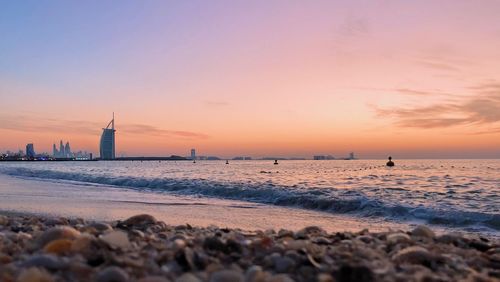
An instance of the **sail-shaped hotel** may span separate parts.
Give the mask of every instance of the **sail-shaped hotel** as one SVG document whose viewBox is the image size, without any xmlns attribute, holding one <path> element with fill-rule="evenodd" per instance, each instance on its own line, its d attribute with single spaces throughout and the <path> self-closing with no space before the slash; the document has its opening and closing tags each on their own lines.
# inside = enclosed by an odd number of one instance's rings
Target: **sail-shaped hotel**
<svg viewBox="0 0 500 282">
<path fill-rule="evenodd" d="M 107 128 L 103 128 L 103 132 L 101 136 L 100 143 L 100 159 L 103 160 L 110 160 L 115 159 L 115 137 L 114 116 L 114 112 L 112 120 L 108 123 Z"/>
</svg>

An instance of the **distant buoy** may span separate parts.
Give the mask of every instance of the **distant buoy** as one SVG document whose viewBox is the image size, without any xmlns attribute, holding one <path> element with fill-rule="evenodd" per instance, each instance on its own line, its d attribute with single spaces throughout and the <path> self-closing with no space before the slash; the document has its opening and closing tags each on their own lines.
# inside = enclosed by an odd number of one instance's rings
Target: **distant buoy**
<svg viewBox="0 0 500 282">
<path fill-rule="evenodd" d="M 195 159 L 194 161 L 193 159 L 193 163 L 196 163 Z"/>
<path fill-rule="evenodd" d="M 226 164 L 229 164 L 229 162 L 230 161 L 226 160 Z"/>
<path fill-rule="evenodd" d="M 278 160 L 275 160 L 274 163 L 274 165 L 278 165 Z"/>
<path fill-rule="evenodd" d="M 391 167 L 393 167 L 395 165 L 393 161 L 392 162 L 392 158 L 390 155 L 388 159 L 390 160 L 386 163 L 386 166 Z"/>
</svg>

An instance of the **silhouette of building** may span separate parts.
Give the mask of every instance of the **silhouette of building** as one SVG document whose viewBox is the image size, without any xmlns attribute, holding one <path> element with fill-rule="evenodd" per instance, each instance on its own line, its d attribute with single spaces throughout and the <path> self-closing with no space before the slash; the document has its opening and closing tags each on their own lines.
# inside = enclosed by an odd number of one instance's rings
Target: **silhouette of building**
<svg viewBox="0 0 500 282">
<path fill-rule="evenodd" d="M 32 143 L 30 143 L 26 145 L 26 157 L 29 159 L 34 159 L 36 154 L 35 155 L 34 146 Z"/>
<path fill-rule="evenodd" d="M 60 146 L 59 153 L 59 157 L 64 157 L 65 155 L 65 151 L 64 147 L 63 142 L 64 141 L 60 140 L 60 144 L 59 148 Z"/>
<path fill-rule="evenodd" d="M 114 112 L 112 120 L 108 123 L 107 128 L 103 128 L 103 132 L 101 136 L 100 143 L 100 158 L 103 160 L 110 160 L 115 159 L 115 133 L 114 116 Z"/>
<path fill-rule="evenodd" d="M 53 145 L 53 157 L 58 157 L 59 153 L 59 150 L 58 152 L 55 142 Z"/>
<path fill-rule="evenodd" d="M 352 151 L 349 155 L 349 159 L 354 160 L 355 158 L 354 154 Z"/>
<path fill-rule="evenodd" d="M 65 146 L 65 156 L 63 157 L 70 158 L 72 157 L 72 153 L 71 151 L 69 142 L 67 142 Z"/>
<path fill-rule="evenodd" d="M 196 153 L 195 149 L 191 149 L 191 158 L 192 160 L 196 160 Z"/>
</svg>

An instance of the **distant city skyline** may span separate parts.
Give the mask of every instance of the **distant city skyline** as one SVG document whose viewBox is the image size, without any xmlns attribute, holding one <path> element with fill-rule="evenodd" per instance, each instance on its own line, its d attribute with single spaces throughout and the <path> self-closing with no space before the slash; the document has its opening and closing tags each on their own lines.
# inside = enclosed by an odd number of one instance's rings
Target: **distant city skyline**
<svg viewBox="0 0 500 282">
<path fill-rule="evenodd" d="M 119 1 L 27 1 L 2 1 L 0 12 L 0 102 L 0 151 L 25 149 L 26 144 L 33 143 L 37 152 L 52 152 L 55 135 L 71 140 L 71 146 L 99 155 L 101 128 L 113 110 L 119 114 L 119 129 L 116 133 L 116 155 L 143 156 L 189 155 L 189 150 L 195 147 L 198 155 L 228 158 L 236 156 L 267 157 L 312 157 L 316 155 L 346 156 L 353 151 L 361 158 L 463 158 L 500 158 L 500 40 L 499 1 L 442 0 L 437 10 L 435 1 L 283 1 Z"/>
</svg>

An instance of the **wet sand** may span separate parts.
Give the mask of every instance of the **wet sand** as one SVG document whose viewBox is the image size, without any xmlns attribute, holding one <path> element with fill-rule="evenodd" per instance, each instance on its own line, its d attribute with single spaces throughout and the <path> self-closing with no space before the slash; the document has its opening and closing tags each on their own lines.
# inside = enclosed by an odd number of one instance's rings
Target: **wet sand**
<svg viewBox="0 0 500 282">
<path fill-rule="evenodd" d="M 412 227 L 407 224 L 388 223 L 383 220 L 366 219 L 358 219 L 347 216 L 286 207 L 280 207 L 248 202 L 213 199 L 198 197 L 175 196 L 164 194 L 140 192 L 129 189 L 98 185 L 85 185 L 81 183 L 63 182 L 55 182 L 36 179 L 23 179 L 0 174 L 0 211 L 27 214 L 74 218 L 79 217 L 89 220 L 110 221 L 126 218 L 139 213 L 148 213 L 169 224 L 176 225 L 188 223 L 195 226 L 206 227 L 212 225 L 231 228 L 239 228 L 247 230 L 260 230 L 284 228 L 293 230 L 297 230 L 312 225 L 317 225 L 330 232 L 357 231 L 367 228 L 373 231 L 385 231 L 389 229 L 407 229 Z"/>
</svg>

